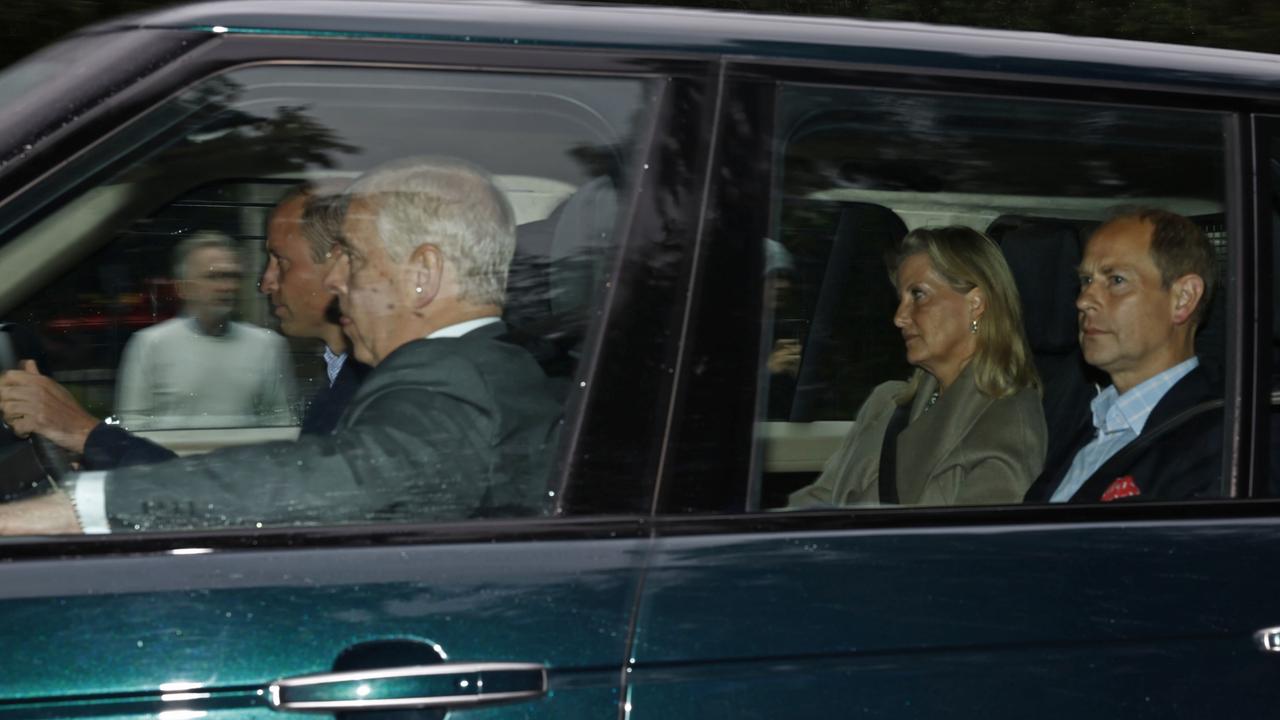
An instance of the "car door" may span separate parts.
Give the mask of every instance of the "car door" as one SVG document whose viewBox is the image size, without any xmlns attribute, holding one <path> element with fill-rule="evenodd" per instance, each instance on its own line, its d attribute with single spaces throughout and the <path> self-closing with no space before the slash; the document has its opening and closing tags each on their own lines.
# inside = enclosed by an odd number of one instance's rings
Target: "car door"
<svg viewBox="0 0 1280 720">
<path fill-rule="evenodd" d="M 259 528 L 0 539 L 1 717 L 251 718 L 294 710 L 357 717 L 422 706 L 412 717 L 597 717 L 615 712 L 639 577 L 650 541 L 642 516 L 649 506 L 675 348 L 673 334 L 704 167 L 708 71 L 701 63 L 626 55 L 404 41 L 401 33 L 343 39 L 343 33 L 233 32 L 174 32 L 197 49 L 109 94 L 57 136 L 57 146 L 36 145 L 16 174 L 38 179 L 0 201 L 1 313 L 42 340 L 44 370 L 100 417 L 111 414 L 113 373 L 138 307 L 146 307 L 177 235 L 216 225 L 250 257 L 261 252 L 263 224 L 284 185 L 320 178 L 350 178 L 388 158 L 448 152 L 487 169 L 511 199 L 519 227 L 505 320 L 530 335 L 528 346 L 564 399 L 564 418 L 543 518 L 444 522 Z M 264 301 L 254 287 L 261 264 L 245 272 L 236 300 L 240 318 L 265 323 Z M 292 348 L 299 371 L 316 372 L 320 348 L 313 343 Z M 82 38 L 128 48 L 134 34 Z M 85 332 L 89 316 L 99 316 L 109 332 Z M 238 441 L 262 441 L 249 426 Z"/>
<path fill-rule="evenodd" d="M 1065 261 L 1117 199 L 1157 203 L 1193 218 L 1216 244 L 1223 266 L 1222 326 L 1203 329 L 1197 351 L 1206 366 L 1222 358 L 1228 407 L 1252 395 L 1254 297 L 1249 290 L 1254 247 L 1244 173 L 1250 140 L 1240 116 L 1220 105 L 1127 91 L 1035 89 L 1009 82 L 742 63 L 730 70 L 716 210 L 721 226 L 708 245 L 698 291 L 703 314 L 691 324 L 688 368 L 718 367 L 718 375 L 690 372 L 683 384 L 684 408 L 659 502 L 654 559 L 645 578 L 625 691 L 631 718 L 666 716 L 688 706 L 705 715 L 744 717 L 1194 717 L 1265 714 L 1277 703 L 1274 640 L 1280 524 L 1260 482 L 1248 480 L 1250 448 L 1267 446 L 1247 418 L 1230 427 L 1223 499 L 1182 503 L 1051 506 L 786 508 L 789 494 L 813 482 L 852 425 L 858 406 L 876 382 L 906 377 L 899 332 L 889 322 L 897 303 L 878 252 L 915 227 L 957 224 L 1001 238 L 1006 255 L 1020 243 L 1041 243 L 1036 269 L 1063 262 L 1031 286 L 1018 282 L 1033 352 L 1044 353 L 1045 404 L 1050 401 L 1053 326 L 1074 337 L 1073 265 Z M 777 359 L 780 342 L 803 347 L 789 369 Z M 780 411 L 771 390 L 788 388 Z M 744 129 L 742 116 L 761 120 Z"/>
</svg>

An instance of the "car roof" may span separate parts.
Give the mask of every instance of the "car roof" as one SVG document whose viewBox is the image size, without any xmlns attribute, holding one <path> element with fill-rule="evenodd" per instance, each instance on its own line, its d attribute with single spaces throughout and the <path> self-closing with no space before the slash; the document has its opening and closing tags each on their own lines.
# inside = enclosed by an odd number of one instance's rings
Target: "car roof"
<svg viewBox="0 0 1280 720">
<path fill-rule="evenodd" d="M 431 39 L 463 42 L 701 54 L 850 63 L 902 68 L 944 68 L 951 72 L 1065 79 L 1084 84 L 1111 83 L 1234 95 L 1276 96 L 1280 73 L 1280 56 L 1211 48 L 1021 32 L 811 16 L 750 14 L 696 9 L 612 4 L 578 4 L 497 0 L 269 0 L 232 0 L 189 5 L 123 18 L 94 29 L 173 28 L 225 32 Z"/>
</svg>

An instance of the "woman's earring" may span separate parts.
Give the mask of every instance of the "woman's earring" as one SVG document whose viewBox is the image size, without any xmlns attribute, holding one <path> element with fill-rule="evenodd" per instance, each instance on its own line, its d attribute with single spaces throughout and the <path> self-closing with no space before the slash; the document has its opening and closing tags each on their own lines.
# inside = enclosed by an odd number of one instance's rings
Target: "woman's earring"
<svg viewBox="0 0 1280 720">
<path fill-rule="evenodd" d="M 978 321 L 976 318 L 971 321 L 971 334 L 977 334 L 978 330 Z"/>
<path fill-rule="evenodd" d="M 416 292 L 416 293 L 420 294 L 423 292 L 423 288 L 419 286 L 415 288 Z M 975 328 L 974 332 L 976 332 L 976 326 L 975 324 Z"/>
</svg>

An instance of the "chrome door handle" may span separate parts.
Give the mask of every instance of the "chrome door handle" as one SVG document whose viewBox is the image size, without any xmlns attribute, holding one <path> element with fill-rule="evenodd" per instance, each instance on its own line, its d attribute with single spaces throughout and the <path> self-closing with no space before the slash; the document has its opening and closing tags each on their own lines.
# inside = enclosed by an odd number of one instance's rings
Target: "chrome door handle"
<svg viewBox="0 0 1280 720">
<path fill-rule="evenodd" d="M 1253 636 L 1260 649 L 1266 652 L 1280 653 L 1280 626 L 1258 630 Z"/>
<path fill-rule="evenodd" d="M 269 686 L 269 703 L 274 710 L 310 712 L 319 711 L 473 706 L 540 697 L 547 692 L 547 676 L 545 666 L 529 663 L 442 663 L 437 664 L 344 672 L 324 673 L 280 679 Z"/>
</svg>

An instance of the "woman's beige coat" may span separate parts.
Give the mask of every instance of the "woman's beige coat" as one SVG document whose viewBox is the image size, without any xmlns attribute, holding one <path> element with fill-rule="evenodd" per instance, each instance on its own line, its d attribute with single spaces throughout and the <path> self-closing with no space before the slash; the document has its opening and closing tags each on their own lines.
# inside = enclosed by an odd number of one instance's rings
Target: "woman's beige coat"
<svg viewBox="0 0 1280 720">
<path fill-rule="evenodd" d="M 1019 503 L 1042 468 L 1046 450 L 1047 432 L 1039 395 L 1034 389 L 1025 389 L 1012 396 L 996 400 L 981 393 L 974 382 L 970 365 L 926 414 L 925 407 L 938 382 L 926 373 L 912 404 L 909 424 L 898 437 L 897 452 L 898 496 L 903 505 L 959 505 Z M 853 428 L 816 482 L 790 495 L 788 508 L 879 504 L 879 458 L 885 431 L 896 406 L 894 398 L 902 392 L 906 383 L 897 381 L 877 385 L 859 412 Z"/>
</svg>

